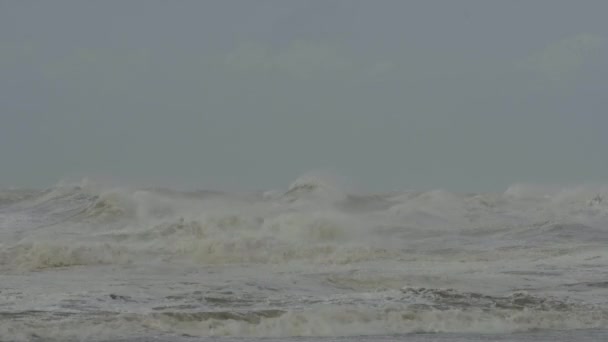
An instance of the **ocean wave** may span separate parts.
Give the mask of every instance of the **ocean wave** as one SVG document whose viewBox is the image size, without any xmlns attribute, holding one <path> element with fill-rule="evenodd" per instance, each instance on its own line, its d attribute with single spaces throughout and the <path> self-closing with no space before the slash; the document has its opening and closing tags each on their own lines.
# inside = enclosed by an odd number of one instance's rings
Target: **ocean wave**
<svg viewBox="0 0 608 342">
<path fill-rule="evenodd" d="M 434 220 L 426 225 L 438 225 L 442 221 L 455 225 L 475 223 L 483 220 L 518 219 L 538 222 L 539 218 L 552 219 L 566 216 L 580 218 L 593 217 L 608 218 L 608 187 L 596 186 L 553 187 L 515 184 L 502 194 L 459 194 L 441 190 L 384 194 L 351 194 L 343 190 L 330 178 L 312 174 L 300 177 L 283 192 L 277 191 L 269 193 L 242 195 L 208 191 L 179 191 L 167 189 L 143 189 L 103 186 L 87 181 L 78 184 L 62 185 L 42 191 L 14 190 L 0 192 L 1 213 L 5 215 L 20 212 L 30 216 L 49 219 L 49 224 L 57 223 L 47 216 L 66 217 L 80 210 L 78 218 L 108 220 L 115 218 L 130 218 L 141 221 L 193 216 L 199 212 L 240 211 L 247 207 L 262 210 L 262 216 L 272 209 L 285 212 L 300 211 L 304 213 L 319 211 L 332 211 L 353 214 L 364 212 L 384 214 L 386 220 L 392 215 L 403 220 L 415 220 L 422 215 Z M 425 225 L 425 219 L 421 218 L 416 224 Z"/>
<path fill-rule="evenodd" d="M 318 177 L 301 177 L 285 193 L 277 197 L 260 194 L 239 195 L 214 192 L 183 192 L 158 189 L 137 189 L 95 186 L 88 183 L 58 187 L 26 196 L 22 200 L 14 202 L 0 213 L 0 223 L 5 233 L 0 249 L 4 266 L 32 269 L 131 262 L 153 258 L 175 261 L 188 260 L 201 264 L 259 263 L 276 264 L 303 261 L 321 264 L 345 264 L 386 259 L 400 260 L 415 252 L 422 255 L 460 247 L 453 255 L 471 254 L 485 245 L 499 247 L 536 247 L 559 244 L 561 249 L 568 243 L 573 246 L 598 243 L 608 238 L 605 226 L 608 205 L 590 189 L 543 191 L 523 186 L 514 186 L 504 194 L 458 194 L 445 191 L 409 192 L 380 195 L 348 195 L 330 182 Z"/>
<path fill-rule="evenodd" d="M 67 240 L 62 243 L 52 242 L 46 242 L 24 243 L 3 250 L 0 256 L 0 264 L 11 266 L 13 268 L 25 270 L 38 270 L 76 266 L 112 264 L 125 264 L 129 261 L 127 252 L 124 248 L 116 247 L 106 244 L 93 244 L 71 243 Z"/>
<path fill-rule="evenodd" d="M 270 308 L 199 311 L 195 310 L 176 311 L 171 308 L 159 308 L 150 312 L 104 312 L 90 313 L 68 312 L 29 312 L 0 315 L 0 333 L 7 338 L 18 336 L 45 336 L 57 339 L 90 337 L 90 331 L 98 332 L 97 339 L 137 334 L 202 337 L 211 336 L 260 337 L 331 336 L 355 336 L 418 333 L 508 333 L 549 330 L 608 328 L 608 312 L 600 308 L 521 293 L 514 293 L 505 297 L 494 297 L 478 293 L 463 293 L 448 289 L 405 288 L 401 296 L 389 297 L 390 301 L 379 305 L 345 304 L 339 305 L 313 304 L 299 309 L 289 308 Z"/>
<path fill-rule="evenodd" d="M 346 194 L 338 185 L 337 181 L 327 174 L 317 172 L 313 172 L 302 176 L 295 180 L 289 187 L 287 191 L 283 194 L 282 198 L 291 202 L 302 200 L 312 200 L 328 204 L 336 203 L 336 202 L 344 200 L 346 198 Z"/>
<path fill-rule="evenodd" d="M 0 190 L 0 209 L 4 207 L 9 206 L 15 203 L 23 201 L 31 198 L 37 195 L 40 191 L 36 190 L 24 189 L 14 189 L 10 190 Z"/>
<path fill-rule="evenodd" d="M 508 333 L 555 329 L 577 329 L 606 328 L 608 316 L 604 311 L 574 311 L 568 312 L 560 311 L 497 309 L 491 310 L 469 309 L 455 309 L 441 310 L 414 308 L 396 305 L 382 308 L 344 307 L 320 307 L 297 311 L 289 311 L 274 317 L 264 317 L 243 315 L 237 319 L 224 320 L 215 318 L 199 320 L 196 315 L 175 315 L 158 314 L 145 319 L 145 324 L 165 332 L 198 336 L 280 337 L 305 336 L 355 336 L 418 333 Z"/>
</svg>

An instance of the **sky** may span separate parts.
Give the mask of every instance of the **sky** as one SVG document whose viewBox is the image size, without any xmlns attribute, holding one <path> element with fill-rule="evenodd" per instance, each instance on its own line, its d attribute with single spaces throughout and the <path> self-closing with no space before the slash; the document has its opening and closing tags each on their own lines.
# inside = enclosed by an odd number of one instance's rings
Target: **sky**
<svg viewBox="0 0 608 342">
<path fill-rule="evenodd" d="M 608 20 L 608 2 L 604 0 L 373 0 L 240 0 L 20 1 L 0 0 L 0 187 L 48 187 L 62 180 L 86 177 L 113 180 L 135 185 L 227 190 L 281 189 L 310 170 L 325 170 L 365 189 L 376 191 L 445 189 L 453 191 L 501 191 L 515 183 L 553 184 L 608 183 Z"/>
</svg>

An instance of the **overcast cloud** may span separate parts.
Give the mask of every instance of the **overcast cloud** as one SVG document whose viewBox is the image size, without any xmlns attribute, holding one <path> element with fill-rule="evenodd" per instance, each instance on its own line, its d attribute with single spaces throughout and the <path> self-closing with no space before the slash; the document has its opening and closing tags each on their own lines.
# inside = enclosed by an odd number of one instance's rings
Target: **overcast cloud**
<svg viewBox="0 0 608 342">
<path fill-rule="evenodd" d="M 223 189 L 261 189 L 282 187 L 309 170 L 328 169 L 370 190 L 442 188 L 459 191 L 501 190 L 515 182 L 550 183 L 608 182 L 607 131 L 608 55 L 606 46 L 608 2 L 555 0 L 519 1 L 464 0 L 454 1 L 278 0 L 130 1 L 0 1 L 0 186 L 45 187 L 62 179 L 89 176 L 137 184 Z"/>
</svg>

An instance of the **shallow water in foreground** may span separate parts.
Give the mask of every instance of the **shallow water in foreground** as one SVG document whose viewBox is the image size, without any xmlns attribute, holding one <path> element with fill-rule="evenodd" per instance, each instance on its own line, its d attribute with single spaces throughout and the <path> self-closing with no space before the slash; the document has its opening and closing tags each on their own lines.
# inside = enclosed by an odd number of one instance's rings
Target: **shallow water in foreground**
<svg viewBox="0 0 608 342">
<path fill-rule="evenodd" d="M 275 342 L 283 341 L 288 342 L 348 342 L 352 341 L 363 342 L 467 342 L 566 342 L 574 341 L 583 342 L 608 341 L 608 330 L 583 330 L 581 331 L 549 331 L 530 333 L 518 333 L 505 335 L 487 334 L 413 334 L 393 336 L 362 336 L 318 338 L 319 337 L 283 338 L 274 339 L 272 338 L 256 339 L 248 338 L 220 338 L 216 337 L 206 338 L 194 338 L 162 336 L 121 340 L 112 340 L 119 342 L 138 342 L 157 341 L 180 342 L 205 342 L 209 341 L 228 342 L 241 342 L 252 341 Z"/>
<path fill-rule="evenodd" d="M 457 194 L 441 191 L 376 194 L 347 194 L 320 179 L 301 178 L 285 191 L 240 194 L 203 191 L 186 192 L 158 189 L 105 188 L 88 184 L 58 187 L 44 191 L 0 190 L 0 341 L 308 341 L 605 341 L 608 336 L 608 200 L 603 201 L 608 189 L 599 187 L 546 188 L 517 185 L 500 194 Z"/>
</svg>

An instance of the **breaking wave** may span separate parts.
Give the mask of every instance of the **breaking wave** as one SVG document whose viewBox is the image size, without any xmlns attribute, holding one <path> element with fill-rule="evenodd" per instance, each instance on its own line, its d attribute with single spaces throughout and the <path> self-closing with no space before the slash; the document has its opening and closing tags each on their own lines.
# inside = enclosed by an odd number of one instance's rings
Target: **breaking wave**
<svg viewBox="0 0 608 342">
<path fill-rule="evenodd" d="M 3 207 L 5 230 L 18 231 L 19 238 L 12 242 L 5 240 L 0 255 L 2 264 L 34 269 L 129 262 L 142 258 L 187 259 L 206 264 L 243 263 L 279 263 L 297 260 L 325 264 L 341 264 L 383 259 L 400 259 L 412 239 L 447 236 L 456 232 L 461 236 L 488 235 L 505 242 L 519 240 L 540 244 L 573 241 L 592 243 L 608 239 L 608 231 L 602 223 L 608 215 L 608 202 L 603 201 L 604 189 L 567 189 L 555 190 L 517 185 L 508 189 L 504 195 L 487 194 L 467 195 L 438 191 L 363 196 L 345 194 L 331 183 L 317 177 L 306 176 L 295 181 L 282 195 L 275 197 L 257 194 L 239 195 L 205 192 L 181 192 L 158 189 L 103 188 L 89 184 L 60 187 L 36 193 L 30 192 L 7 196 L 13 199 Z"/>
</svg>

